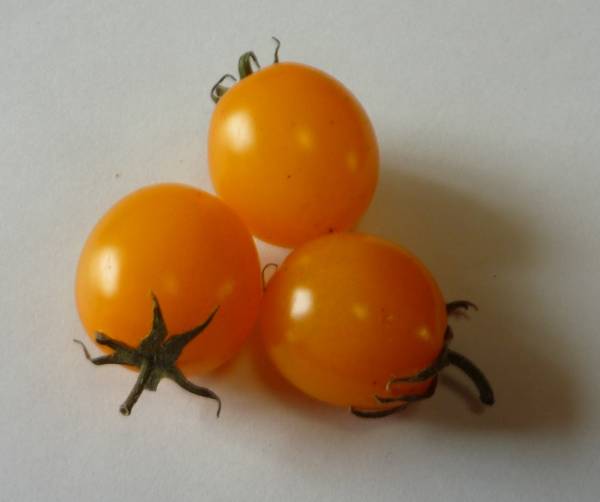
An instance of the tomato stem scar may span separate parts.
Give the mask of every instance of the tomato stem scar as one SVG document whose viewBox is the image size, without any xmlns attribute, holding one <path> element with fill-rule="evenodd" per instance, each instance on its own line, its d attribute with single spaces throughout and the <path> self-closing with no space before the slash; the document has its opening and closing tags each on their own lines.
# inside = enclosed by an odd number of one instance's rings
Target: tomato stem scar
<svg viewBox="0 0 600 502">
<path fill-rule="evenodd" d="M 152 292 L 153 314 L 153 324 L 150 332 L 135 348 L 98 331 L 95 336 L 97 343 L 109 347 L 115 351 L 111 354 L 92 358 L 84 343 L 78 339 L 73 341 L 82 346 L 85 357 L 95 365 L 116 364 L 134 366 L 140 369 L 137 379 L 128 396 L 119 409 L 122 415 L 128 416 L 141 394 L 145 390 L 155 391 L 162 378 L 169 378 L 187 391 L 200 396 L 216 400 L 218 404 L 217 418 L 221 410 L 221 401 L 217 394 L 209 389 L 198 386 L 189 381 L 176 366 L 176 362 L 185 347 L 209 326 L 220 307 L 215 308 L 204 322 L 188 331 L 179 334 L 169 335 L 158 300 Z"/>
</svg>

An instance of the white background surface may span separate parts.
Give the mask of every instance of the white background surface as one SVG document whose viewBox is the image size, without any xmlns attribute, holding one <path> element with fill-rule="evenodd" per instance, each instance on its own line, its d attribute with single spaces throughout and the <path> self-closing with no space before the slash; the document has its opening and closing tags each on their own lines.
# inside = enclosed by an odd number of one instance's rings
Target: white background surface
<svg viewBox="0 0 600 502">
<path fill-rule="evenodd" d="M 4 1 L 0 5 L 0 320 L 0 497 L 1 501 L 210 500 L 596 501 L 600 492 L 599 311 L 600 289 L 600 8 L 595 1 L 407 1 L 150 2 Z M 208 188 L 205 133 L 213 106 L 207 92 L 219 75 L 235 69 L 239 53 L 252 48 L 266 64 L 272 57 L 272 33 L 282 38 L 282 59 L 306 62 L 335 75 L 359 97 L 370 114 L 380 140 L 383 168 L 379 191 L 360 228 L 402 242 L 423 258 L 436 275 L 448 300 L 464 296 L 479 303 L 482 311 L 456 326 L 455 346 L 476 359 L 495 385 L 498 405 L 482 412 L 473 404 L 469 385 L 450 369 L 434 400 L 383 421 L 360 421 L 344 411 L 316 403 L 281 384 L 268 384 L 251 344 L 236 362 L 201 382 L 211 385 L 225 399 L 222 417 L 215 421 L 213 405 L 164 382 L 156 393 L 145 393 L 129 419 L 117 413 L 136 376 L 117 367 L 93 368 L 70 339 L 83 334 L 73 302 L 74 271 L 80 248 L 92 225 L 113 202 L 135 188 L 157 181 L 180 181 Z M 269 248 L 266 260 L 281 254 Z"/>
</svg>

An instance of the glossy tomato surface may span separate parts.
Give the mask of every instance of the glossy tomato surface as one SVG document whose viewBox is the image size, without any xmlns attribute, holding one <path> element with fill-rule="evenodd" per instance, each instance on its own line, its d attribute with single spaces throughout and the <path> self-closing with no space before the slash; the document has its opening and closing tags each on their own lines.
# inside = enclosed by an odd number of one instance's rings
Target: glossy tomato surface
<svg viewBox="0 0 600 502">
<path fill-rule="evenodd" d="M 378 238 L 361 234 L 344 233 L 326 236 L 306 244 L 292 252 L 269 282 L 263 300 L 259 328 L 270 358 L 279 370 L 290 382 L 310 396 L 332 404 L 370 409 L 382 408 L 375 399 L 375 395 L 386 396 L 424 392 L 431 382 L 395 385 L 389 393 L 385 384 L 393 377 L 411 375 L 428 366 L 438 355 L 442 348 L 447 321 L 445 305 L 440 291 L 432 276 L 420 261 L 403 248 Z"/>
<path fill-rule="evenodd" d="M 261 294 L 260 272 L 257 252 L 251 235 L 239 217 L 219 199 L 207 193 L 184 185 L 162 184 L 143 188 L 122 199 L 104 215 L 93 230 L 83 248 L 76 275 L 76 300 L 81 320 L 92 340 L 97 330 L 135 347 L 149 332 L 152 325 L 152 291 L 158 298 L 169 332 L 176 333 L 188 330 L 204 322 L 215 307 L 220 309 L 208 328 L 185 348 L 178 362 L 179 367 L 195 372 L 210 371 L 232 357 L 251 330 L 257 317 Z"/>
<path fill-rule="evenodd" d="M 217 193 L 240 214 L 255 235 L 268 242 L 282 246 L 293 247 L 326 233 L 351 229 L 367 208 L 374 192 L 378 177 L 378 147 L 374 132 L 366 113 L 355 97 L 335 79 L 316 69 L 296 63 L 277 63 L 248 76 L 232 87 L 218 102 L 210 123 L 208 149 L 211 177 Z"/>
</svg>

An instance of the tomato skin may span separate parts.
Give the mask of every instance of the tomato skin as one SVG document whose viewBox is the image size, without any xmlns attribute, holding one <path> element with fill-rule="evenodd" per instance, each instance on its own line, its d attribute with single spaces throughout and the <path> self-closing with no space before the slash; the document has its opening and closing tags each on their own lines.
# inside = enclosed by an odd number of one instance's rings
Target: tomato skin
<svg viewBox="0 0 600 502">
<path fill-rule="evenodd" d="M 208 153 L 211 176 L 216 192 L 241 215 L 253 234 L 270 243 L 288 247 L 293 247 L 329 232 L 347 230 L 353 227 L 369 205 L 377 183 L 379 159 L 377 141 L 369 118 L 356 98 L 339 82 L 317 69 L 296 63 L 277 63 L 248 76 L 235 85 L 221 98 L 214 111 L 209 130 Z"/>
<path fill-rule="evenodd" d="M 447 321 L 445 304 L 440 291 L 432 276 L 420 261 L 405 250 L 389 242 L 364 234 L 346 233 L 326 236 L 306 244 L 291 253 L 268 284 L 263 300 L 259 322 L 259 328 L 269 357 L 282 374 L 294 385 L 310 396 L 335 405 L 372 409 L 390 407 L 378 403 L 373 396 L 388 396 L 425 392 L 430 382 L 395 385 L 391 393 L 386 390 L 388 379 L 410 375 L 430 365 L 442 349 Z"/>
<path fill-rule="evenodd" d="M 202 323 L 216 307 L 220 307 L 211 325 L 185 348 L 178 361 L 178 366 L 186 371 L 202 373 L 212 370 L 233 356 L 254 325 L 258 312 L 261 295 L 260 269 L 257 252 L 251 235 L 239 217 L 219 199 L 205 192 L 184 185 L 162 184 L 143 188 L 127 196 L 111 208 L 96 225 L 83 247 L 76 274 L 76 302 L 81 320 L 92 340 L 97 330 L 135 347 L 149 332 L 152 325 L 152 309 L 151 292 L 158 298 L 170 333 L 183 332 Z"/>
</svg>

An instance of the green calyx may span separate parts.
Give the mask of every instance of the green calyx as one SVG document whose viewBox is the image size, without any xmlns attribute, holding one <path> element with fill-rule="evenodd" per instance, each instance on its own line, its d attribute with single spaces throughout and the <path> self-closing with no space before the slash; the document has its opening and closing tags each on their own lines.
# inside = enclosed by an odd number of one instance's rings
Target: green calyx
<svg viewBox="0 0 600 502">
<path fill-rule="evenodd" d="M 241 55 L 238 62 L 238 71 L 240 80 L 249 76 L 255 72 L 253 65 L 257 70 L 261 70 L 261 66 L 254 52 L 252 51 L 248 51 Z M 229 74 L 224 74 L 211 89 L 210 95 L 212 100 L 217 104 L 220 99 L 230 88 L 222 83 L 229 78 L 235 82 L 238 80 L 233 75 Z M 281 43 L 276 37 L 272 37 L 276 44 L 274 55 L 274 64 L 279 63 L 279 51 Z"/>
<path fill-rule="evenodd" d="M 393 396 L 374 396 L 375 401 L 380 405 L 384 405 L 397 403 L 397 406 L 381 409 L 361 409 L 353 407 L 350 409 L 353 414 L 362 418 L 381 418 L 405 409 L 412 403 L 418 402 L 429 398 L 433 396 L 437 387 L 438 375 L 446 366 L 453 366 L 461 370 L 475 385 L 479 393 L 479 398 L 482 404 L 490 406 L 496 403 L 492 387 L 482 371 L 471 361 L 463 355 L 450 349 L 449 345 L 454 335 L 449 325 L 446 330 L 444 344 L 438 357 L 427 367 L 415 374 L 409 376 L 392 378 L 387 382 L 386 390 L 390 391 L 393 386 L 398 384 L 431 381 L 427 390 L 421 394 L 408 394 Z M 477 309 L 476 305 L 468 301 L 460 300 L 446 304 L 447 315 L 464 315 L 469 308 Z"/>
<path fill-rule="evenodd" d="M 218 404 L 217 418 L 221 409 L 221 400 L 212 390 L 196 385 L 187 379 L 181 371 L 177 368 L 176 363 L 184 348 L 194 339 L 207 328 L 218 311 L 218 306 L 203 323 L 184 333 L 169 335 L 158 300 L 152 293 L 153 311 L 153 323 L 150 333 L 141 341 L 137 347 L 132 347 L 101 332 L 97 332 L 95 336 L 97 343 L 111 348 L 114 352 L 108 355 L 92 358 L 83 342 L 79 340 L 73 340 L 82 346 L 85 357 L 95 365 L 114 364 L 133 366 L 139 368 L 139 375 L 130 393 L 119 409 L 122 415 L 128 416 L 141 394 L 145 390 L 155 391 L 162 378 L 169 378 L 187 391 L 200 396 L 216 400 Z"/>
</svg>

